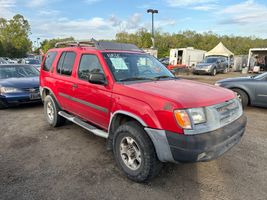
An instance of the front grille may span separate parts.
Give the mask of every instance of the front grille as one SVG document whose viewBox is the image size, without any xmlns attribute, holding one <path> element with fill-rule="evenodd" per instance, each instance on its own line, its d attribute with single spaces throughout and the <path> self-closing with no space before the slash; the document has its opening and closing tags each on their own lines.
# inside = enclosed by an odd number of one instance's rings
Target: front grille
<svg viewBox="0 0 267 200">
<path fill-rule="evenodd" d="M 23 88 L 20 90 L 31 93 L 35 93 L 39 92 L 39 87 L 36 87 L 32 88 Z"/>
<path fill-rule="evenodd" d="M 221 125 L 225 125 L 231 122 L 232 122 L 237 119 L 240 115 L 240 107 L 238 102 L 236 101 L 238 100 L 230 100 L 230 101 L 220 104 L 215 107 L 217 112 L 218 112 L 219 116 L 220 123 Z"/>
</svg>

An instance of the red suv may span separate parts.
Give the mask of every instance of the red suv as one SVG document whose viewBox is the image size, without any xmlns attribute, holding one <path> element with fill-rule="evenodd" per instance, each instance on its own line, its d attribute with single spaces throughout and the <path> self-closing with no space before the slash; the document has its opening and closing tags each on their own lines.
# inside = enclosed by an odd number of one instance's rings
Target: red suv
<svg viewBox="0 0 267 200">
<path fill-rule="evenodd" d="M 97 135 L 107 139 L 107 148 L 113 151 L 118 165 L 126 174 L 128 178 L 138 182 L 146 181 L 159 173 L 163 162 L 189 162 L 206 161 L 217 158 L 239 142 L 245 130 L 246 120 L 240 102 L 232 91 L 214 86 L 177 78 L 166 69 L 158 60 L 139 49 L 134 45 L 128 44 L 94 41 L 96 42 L 69 42 L 58 44 L 62 48 L 55 48 L 48 51 L 45 56 L 42 64 L 40 76 L 40 91 L 44 104 L 45 115 L 48 123 L 54 127 L 62 125 L 66 118 Z"/>
</svg>

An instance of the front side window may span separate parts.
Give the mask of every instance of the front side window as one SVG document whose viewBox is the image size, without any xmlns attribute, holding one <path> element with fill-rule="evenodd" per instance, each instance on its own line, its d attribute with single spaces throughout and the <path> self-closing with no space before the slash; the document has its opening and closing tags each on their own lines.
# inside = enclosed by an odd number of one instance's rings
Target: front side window
<svg viewBox="0 0 267 200">
<path fill-rule="evenodd" d="M 77 55 L 73 52 L 63 52 L 58 63 L 57 68 L 57 73 L 64 75 L 70 76 L 72 73 L 72 71 L 74 64 L 76 56 Z"/>
<path fill-rule="evenodd" d="M 175 78 L 171 72 L 155 58 L 154 57 L 147 54 L 129 53 L 125 53 L 109 52 L 107 53 L 103 53 L 104 58 L 106 62 L 113 74 L 116 80 L 116 81 L 120 82 L 124 81 L 147 80 L 156 80 L 162 78 Z"/>
<path fill-rule="evenodd" d="M 87 54 L 83 54 L 81 58 L 78 71 L 78 76 L 80 79 L 89 80 L 89 75 L 92 73 L 103 73 L 103 71 L 100 63 L 96 55 Z"/>
</svg>

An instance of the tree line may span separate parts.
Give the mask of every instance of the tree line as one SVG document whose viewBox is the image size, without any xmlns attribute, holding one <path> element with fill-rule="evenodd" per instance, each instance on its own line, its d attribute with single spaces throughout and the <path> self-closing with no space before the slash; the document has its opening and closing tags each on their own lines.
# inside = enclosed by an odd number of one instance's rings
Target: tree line
<svg viewBox="0 0 267 200">
<path fill-rule="evenodd" d="M 220 41 L 230 50 L 236 55 L 247 55 L 250 48 L 254 48 L 267 47 L 267 39 L 263 39 L 254 37 L 246 37 L 229 35 L 219 35 L 212 32 L 198 33 L 194 31 L 183 31 L 176 33 L 165 33 L 158 31 L 155 34 L 155 43 L 158 50 L 158 58 L 169 56 L 169 52 L 171 48 L 176 48 L 193 47 L 196 49 L 200 49 L 208 51 L 215 47 Z M 147 29 L 143 28 L 134 33 L 122 32 L 117 33 L 114 40 L 104 40 L 107 41 L 111 41 L 136 44 L 139 48 L 149 48 L 152 46 L 151 33 Z M 75 39 L 72 37 L 66 38 L 47 40 L 45 40 L 41 43 L 41 47 L 45 53 L 48 49 L 53 48 L 56 42 L 66 41 Z"/>
<path fill-rule="evenodd" d="M 9 20 L 2 18 L 0 18 L 0 57 L 4 57 L 17 58 L 25 57 L 27 53 L 31 51 L 32 46 L 32 42 L 29 38 L 30 30 L 30 26 L 27 20 L 21 15 L 17 14 L 13 18 Z"/>
<path fill-rule="evenodd" d="M 267 47 L 267 39 L 263 39 L 254 37 L 246 37 L 230 35 L 219 35 L 210 31 L 209 32 L 199 33 L 190 30 L 188 31 L 183 31 L 176 33 L 164 33 L 157 31 L 155 34 L 155 43 L 158 50 L 158 57 L 164 57 L 169 56 L 169 52 L 171 48 L 178 48 L 193 47 L 196 49 L 200 49 L 208 51 L 215 47 L 220 41 L 231 51 L 236 55 L 243 55 L 248 54 L 249 48 L 256 48 Z M 131 33 L 123 32 L 116 34 L 116 41 L 120 42 L 133 43 L 142 48 L 148 48 L 152 46 L 151 35 L 147 29 L 141 29 L 135 33 Z"/>
</svg>

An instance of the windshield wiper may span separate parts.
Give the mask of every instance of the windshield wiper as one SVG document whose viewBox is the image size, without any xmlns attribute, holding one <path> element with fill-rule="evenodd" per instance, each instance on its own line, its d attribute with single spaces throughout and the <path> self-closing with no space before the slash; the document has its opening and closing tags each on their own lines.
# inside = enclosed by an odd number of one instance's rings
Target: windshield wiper
<svg viewBox="0 0 267 200">
<path fill-rule="evenodd" d="M 169 78 L 176 79 L 176 77 L 175 77 L 164 75 L 160 76 L 157 76 L 153 78 L 157 80 L 164 78 Z"/>
<path fill-rule="evenodd" d="M 144 80 L 155 80 L 153 78 L 143 77 L 131 77 L 127 78 L 118 80 L 120 82 L 129 81 Z"/>
</svg>

